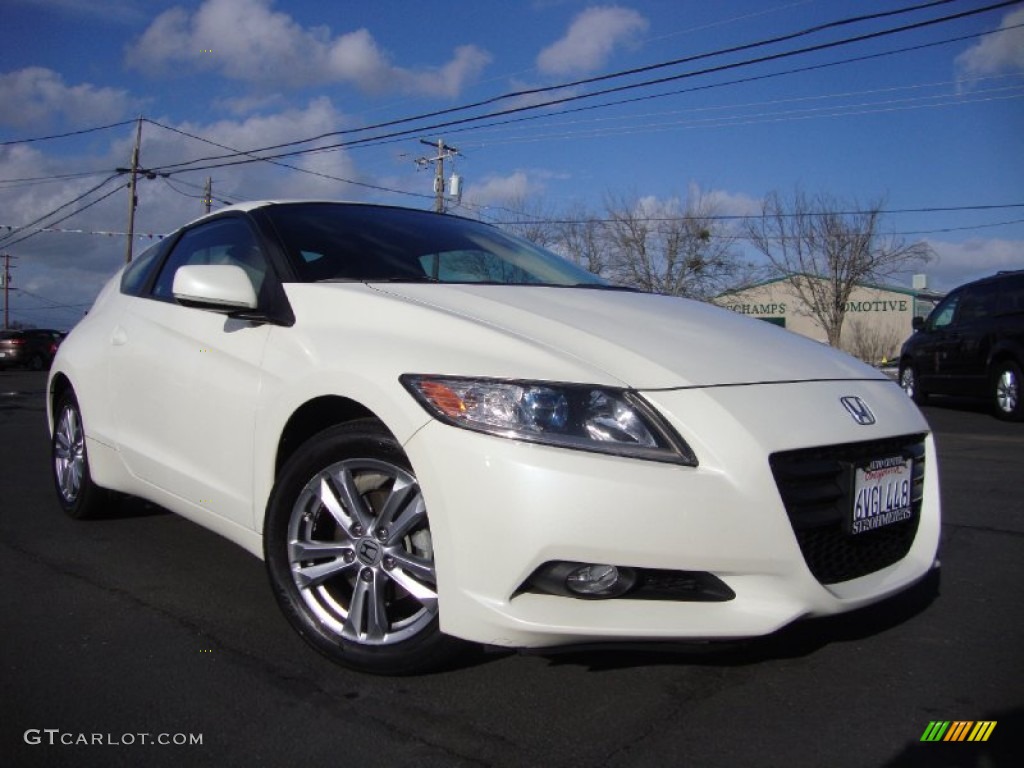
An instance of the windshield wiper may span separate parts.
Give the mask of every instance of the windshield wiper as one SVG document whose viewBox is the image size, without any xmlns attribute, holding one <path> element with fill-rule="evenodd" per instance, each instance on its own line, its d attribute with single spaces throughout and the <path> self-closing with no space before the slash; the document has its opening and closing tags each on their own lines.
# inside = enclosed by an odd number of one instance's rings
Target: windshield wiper
<svg viewBox="0 0 1024 768">
<path fill-rule="evenodd" d="M 631 286 L 595 283 L 577 283 L 567 287 L 612 291 L 635 292 L 644 292 L 639 289 Z"/>
</svg>

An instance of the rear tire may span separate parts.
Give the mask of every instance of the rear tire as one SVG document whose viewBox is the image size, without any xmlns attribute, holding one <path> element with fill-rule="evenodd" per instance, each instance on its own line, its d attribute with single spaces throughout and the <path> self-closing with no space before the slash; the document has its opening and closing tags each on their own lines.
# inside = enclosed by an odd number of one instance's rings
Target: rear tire
<svg viewBox="0 0 1024 768">
<path fill-rule="evenodd" d="M 436 572 L 429 523 L 419 486 L 409 462 L 392 435 L 378 421 L 366 419 L 326 429 L 302 445 L 283 467 L 268 504 L 264 541 L 266 565 L 275 596 L 289 623 L 311 646 L 335 662 L 360 671 L 389 675 L 423 672 L 447 664 L 464 645 L 439 629 Z"/>
<path fill-rule="evenodd" d="M 102 516 L 111 500 L 111 493 L 93 483 L 90 472 L 84 428 L 80 410 L 74 394 L 70 389 L 59 399 L 55 412 L 55 418 L 51 446 L 51 466 L 58 499 L 66 514 L 75 519 L 88 519 Z"/>
<path fill-rule="evenodd" d="M 1021 367 L 1012 360 L 998 361 L 993 370 L 993 375 L 991 379 L 992 405 L 996 416 L 1004 420 L 1019 421 L 1024 419 L 1024 408 L 1021 397 Z"/>
</svg>

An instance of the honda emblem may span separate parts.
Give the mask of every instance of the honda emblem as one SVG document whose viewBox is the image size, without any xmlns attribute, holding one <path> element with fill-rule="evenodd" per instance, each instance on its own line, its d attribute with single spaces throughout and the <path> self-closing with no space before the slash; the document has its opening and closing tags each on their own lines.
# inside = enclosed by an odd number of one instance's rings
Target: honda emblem
<svg viewBox="0 0 1024 768">
<path fill-rule="evenodd" d="M 858 425 L 866 426 L 874 424 L 876 420 L 874 415 L 866 403 L 857 396 L 845 396 L 840 398 L 840 401 Z"/>
</svg>

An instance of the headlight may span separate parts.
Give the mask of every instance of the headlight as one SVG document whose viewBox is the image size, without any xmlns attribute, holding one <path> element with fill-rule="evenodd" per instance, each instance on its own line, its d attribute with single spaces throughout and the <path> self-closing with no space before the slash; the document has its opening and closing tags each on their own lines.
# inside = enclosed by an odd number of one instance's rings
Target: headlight
<svg viewBox="0 0 1024 768">
<path fill-rule="evenodd" d="M 407 374 L 401 377 L 402 383 L 433 416 L 451 425 L 504 437 L 590 451 L 696 466 L 697 460 L 691 449 L 639 394 L 626 390 L 588 385 L 461 378 L 442 376 Z"/>
</svg>

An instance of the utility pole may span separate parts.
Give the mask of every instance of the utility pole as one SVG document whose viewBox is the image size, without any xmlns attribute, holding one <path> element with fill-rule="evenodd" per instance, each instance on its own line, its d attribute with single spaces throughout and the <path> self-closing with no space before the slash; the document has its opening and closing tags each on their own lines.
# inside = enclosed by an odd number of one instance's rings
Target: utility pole
<svg viewBox="0 0 1024 768">
<path fill-rule="evenodd" d="M 212 177 L 207 177 L 203 195 L 203 200 L 205 211 L 208 215 L 211 211 L 212 201 Z"/>
<path fill-rule="evenodd" d="M 139 169 L 139 161 L 142 125 L 141 116 L 137 121 L 136 137 L 131 159 L 129 190 L 129 209 L 127 235 L 126 258 L 126 263 L 131 262 L 133 253 L 134 227 L 135 212 L 137 205 L 136 182 Z"/>
<path fill-rule="evenodd" d="M 444 163 L 445 159 L 452 158 L 459 154 L 458 150 L 445 144 L 442 138 L 435 143 L 421 139 L 421 143 L 436 148 L 437 153 L 435 157 L 424 157 L 416 160 L 417 165 L 422 166 L 434 163 L 435 167 L 434 189 L 435 193 L 435 211 L 442 214 L 445 210 Z"/>
<path fill-rule="evenodd" d="M 138 204 L 137 189 L 137 179 L 140 174 L 149 179 L 155 179 L 158 175 L 166 178 L 169 174 L 156 172 L 139 166 L 142 125 L 143 119 L 141 115 L 137 120 L 137 126 L 135 142 L 131 158 L 131 166 L 127 168 L 116 168 L 117 173 L 129 173 L 129 211 L 127 232 L 126 263 L 130 263 L 133 255 L 134 227 L 135 212 Z"/>
<path fill-rule="evenodd" d="M 4 307 L 3 330 L 9 329 L 9 288 L 11 280 L 10 269 L 10 261 L 12 257 L 8 254 L 4 254 L 3 257 L 4 262 L 2 272 L 0 272 L 0 284 L 2 282 L 4 299 Z"/>
</svg>

